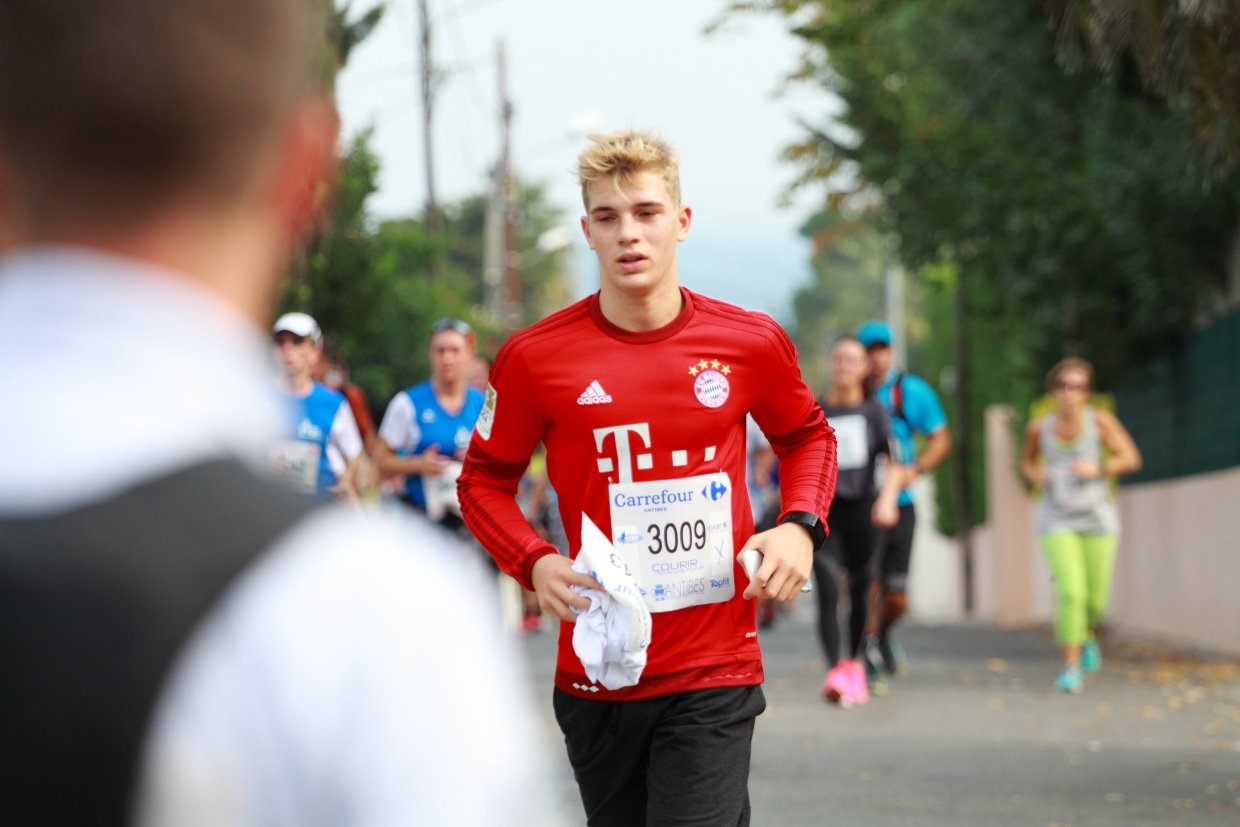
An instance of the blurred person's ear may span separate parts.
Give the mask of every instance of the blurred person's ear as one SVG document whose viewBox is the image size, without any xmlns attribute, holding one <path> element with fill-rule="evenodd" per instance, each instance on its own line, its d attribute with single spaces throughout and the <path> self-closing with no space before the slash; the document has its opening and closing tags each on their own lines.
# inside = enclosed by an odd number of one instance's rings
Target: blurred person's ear
<svg viewBox="0 0 1240 827">
<path fill-rule="evenodd" d="M 333 193 L 337 169 L 336 149 L 340 122 L 334 103 L 326 96 L 306 100 L 292 111 L 280 138 L 276 156 L 269 203 L 279 220 L 290 252 L 298 245 L 306 241 L 324 221 Z"/>
</svg>

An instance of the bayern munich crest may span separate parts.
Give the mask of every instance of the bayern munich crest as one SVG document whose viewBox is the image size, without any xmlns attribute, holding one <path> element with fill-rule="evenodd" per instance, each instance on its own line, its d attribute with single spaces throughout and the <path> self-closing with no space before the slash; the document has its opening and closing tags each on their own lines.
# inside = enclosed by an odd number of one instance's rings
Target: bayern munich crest
<svg viewBox="0 0 1240 827">
<path fill-rule="evenodd" d="M 698 400 L 704 405 L 710 408 L 718 408 L 726 402 L 730 393 L 730 386 L 727 376 L 731 371 L 729 366 L 723 365 L 717 360 L 708 361 L 704 360 L 689 368 L 690 375 L 694 377 L 694 393 Z"/>
</svg>

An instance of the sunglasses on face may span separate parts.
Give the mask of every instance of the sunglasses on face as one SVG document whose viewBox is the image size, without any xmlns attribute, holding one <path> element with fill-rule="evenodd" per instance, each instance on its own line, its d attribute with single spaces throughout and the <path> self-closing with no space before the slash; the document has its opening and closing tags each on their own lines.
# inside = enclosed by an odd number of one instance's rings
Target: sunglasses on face
<svg viewBox="0 0 1240 827">
<path fill-rule="evenodd" d="M 295 345 L 299 345 L 306 341 L 309 337 L 294 334 L 286 332 L 282 332 L 273 336 L 276 346 L 282 346 L 286 344 L 291 343 Z"/>
<path fill-rule="evenodd" d="M 464 336 L 469 337 L 473 335 L 472 327 L 464 321 L 450 318 L 444 318 L 437 321 L 431 326 L 431 335 L 447 330 L 452 330 Z"/>
<path fill-rule="evenodd" d="M 1081 383 L 1068 382 L 1063 380 L 1058 380 L 1053 383 L 1053 389 L 1057 391 L 1062 390 L 1084 391 L 1088 391 L 1089 387 L 1087 384 Z"/>
</svg>

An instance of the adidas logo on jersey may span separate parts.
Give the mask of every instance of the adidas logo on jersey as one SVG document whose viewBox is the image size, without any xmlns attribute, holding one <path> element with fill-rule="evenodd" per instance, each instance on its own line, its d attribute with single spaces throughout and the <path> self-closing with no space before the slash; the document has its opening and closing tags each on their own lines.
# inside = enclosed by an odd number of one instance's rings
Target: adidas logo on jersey
<svg viewBox="0 0 1240 827">
<path fill-rule="evenodd" d="M 597 380 L 595 380 L 590 385 L 579 397 L 577 401 L 578 405 L 591 405 L 611 403 L 613 401 L 611 396 L 606 393 Z"/>
</svg>

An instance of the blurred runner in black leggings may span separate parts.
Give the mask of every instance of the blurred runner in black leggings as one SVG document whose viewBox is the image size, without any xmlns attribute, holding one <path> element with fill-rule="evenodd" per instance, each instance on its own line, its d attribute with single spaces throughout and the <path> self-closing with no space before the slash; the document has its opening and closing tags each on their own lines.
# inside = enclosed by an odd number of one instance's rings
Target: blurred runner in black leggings
<svg viewBox="0 0 1240 827">
<path fill-rule="evenodd" d="M 867 393 L 865 382 L 869 369 L 865 348 L 853 337 L 838 340 L 831 352 L 832 386 L 820 403 L 836 435 L 839 474 L 835 496 L 828 518 L 829 533 L 825 545 L 815 553 L 814 567 L 819 607 L 819 631 L 829 668 L 822 689 L 828 700 L 846 707 L 868 701 L 865 671 L 858 658 L 866 630 L 868 596 L 879 527 L 893 526 L 899 517 L 896 502 L 903 478 L 899 472 L 888 474 L 880 495 L 876 478 L 876 464 L 879 454 L 889 454 L 890 423 L 882 404 Z M 841 567 L 847 572 L 850 596 L 849 650 L 847 659 L 840 659 L 840 633 L 838 621 L 839 582 L 837 573 Z"/>
</svg>

